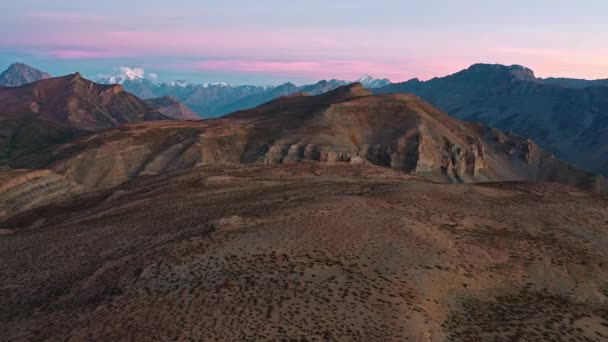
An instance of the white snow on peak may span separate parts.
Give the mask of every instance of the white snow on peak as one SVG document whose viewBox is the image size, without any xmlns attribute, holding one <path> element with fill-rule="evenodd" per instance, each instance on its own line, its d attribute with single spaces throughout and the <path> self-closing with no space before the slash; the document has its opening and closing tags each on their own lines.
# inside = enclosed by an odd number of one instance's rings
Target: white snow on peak
<svg viewBox="0 0 608 342">
<path fill-rule="evenodd" d="M 184 80 L 177 80 L 170 83 L 170 85 L 174 87 L 180 87 L 185 88 L 191 85 L 193 85 L 189 82 Z"/>
<path fill-rule="evenodd" d="M 118 73 L 113 75 L 99 75 L 99 81 L 103 83 L 110 84 L 122 84 L 127 81 L 140 81 L 145 79 L 146 74 L 144 68 L 132 68 L 123 66 L 118 68 Z M 149 74 L 150 78 L 151 79 L 155 80 L 158 76 L 152 73 L 153 74 Z"/>
<path fill-rule="evenodd" d="M 366 74 L 362 76 L 356 81 L 362 83 L 366 83 L 370 81 L 374 80 L 374 78 Z"/>
<path fill-rule="evenodd" d="M 231 87 L 231 85 L 227 83 L 223 82 L 217 82 L 213 83 L 205 83 L 201 85 L 205 88 L 214 87 Z"/>
<path fill-rule="evenodd" d="M 129 80 L 134 80 L 143 79 L 145 75 L 145 72 L 143 68 L 138 68 L 120 67 L 119 70 L 120 70 L 122 75 L 123 75 Z"/>
<path fill-rule="evenodd" d="M 386 79 L 376 79 L 366 74 L 365 74 L 356 81 L 357 82 L 361 83 L 364 87 L 369 88 L 377 88 L 385 86 L 391 83 L 390 80 Z"/>
</svg>

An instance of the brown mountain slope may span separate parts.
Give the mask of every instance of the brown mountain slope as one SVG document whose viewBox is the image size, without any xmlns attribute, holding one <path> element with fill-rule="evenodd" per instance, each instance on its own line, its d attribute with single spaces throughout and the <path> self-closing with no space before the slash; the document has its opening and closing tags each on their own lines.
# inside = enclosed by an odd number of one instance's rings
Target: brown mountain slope
<svg viewBox="0 0 608 342">
<path fill-rule="evenodd" d="M 168 118 L 148 106 L 142 100 L 124 91 L 120 85 L 102 85 L 86 80 L 77 73 L 71 75 L 44 80 L 14 88 L 0 88 L 0 120 L 19 120 L 32 118 L 53 121 L 78 129 L 91 130 L 98 130 L 113 127 L 130 122 L 167 119 Z"/>
<path fill-rule="evenodd" d="M 2 285 L 0 293 L 0 340 L 186 341 L 190 340 L 253 341 L 588 341 L 605 341 L 608 336 L 608 199 L 559 184 L 436 184 L 389 168 L 339 163 L 302 163 L 254 166 L 205 166 L 169 176 L 144 177 L 117 188 L 90 194 L 64 204 L 31 211 L 0 227 L 0 250 Z"/>
<path fill-rule="evenodd" d="M 164 115 L 172 118 L 178 120 L 198 120 L 202 119 L 198 116 L 185 105 L 175 98 L 168 96 L 158 98 L 146 99 L 143 101 L 151 107 L 156 109 Z"/>
<path fill-rule="evenodd" d="M 235 113 L 224 118 L 199 122 L 157 122 L 133 124 L 106 131 L 63 145 L 48 152 L 28 156 L 14 161 L 13 167 L 49 169 L 89 188 L 97 188 L 117 185 L 141 175 L 158 174 L 203 165 L 222 163 L 279 163 L 305 161 L 342 162 L 353 164 L 373 164 L 422 175 L 438 181 L 452 182 L 505 181 L 548 181 L 572 184 L 594 191 L 606 191 L 605 179 L 575 169 L 542 150 L 532 142 L 476 124 L 462 122 L 446 115 L 412 95 L 386 95 L 372 96 L 359 85 L 350 85 L 319 96 L 295 95 L 278 99 L 252 110 Z"/>
<path fill-rule="evenodd" d="M 93 131 L 117 126 L 126 123 L 140 121 L 169 119 L 134 96 L 126 92 L 119 86 L 108 86 L 96 84 L 83 78 L 78 74 L 47 79 L 15 88 L 0 87 L 0 163 L 34 152 L 41 152 L 47 147 L 65 142 Z"/>
<path fill-rule="evenodd" d="M 54 121 L 43 120 L 32 118 L 25 119 L 11 120 L 4 120 L 0 119 L 0 165 L 4 164 L 10 161 L 32 153 L 39 153 L 50 146 L 61 144 L 91 132 L 70 127 Z"/>
</svg>

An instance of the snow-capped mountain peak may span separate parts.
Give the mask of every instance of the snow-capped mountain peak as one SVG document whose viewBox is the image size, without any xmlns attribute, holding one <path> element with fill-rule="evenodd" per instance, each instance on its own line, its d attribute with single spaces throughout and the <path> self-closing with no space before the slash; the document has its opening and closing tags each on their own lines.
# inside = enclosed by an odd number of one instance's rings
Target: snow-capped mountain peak
<svg viewBox="0 0 608 342">
<path fill-rule="evenodd" d="M 170 85 L 176 87 L 180 87 L 185 88 L 192 85 L 193 84 L 189 82 L 184 80 L 178 80 L 171 82 Z"/>
<path fill-rule="evenodd" d="M 374 78 L 367 74 L 366 74 L 362 76 L 356 81 L 362 83 L 366 83 L 370 81 L 374 80 Z"/>
<path fill-rule="evenodd" d="M 114 75 L 99 75 L 99 80 L 101 83 L 112 84 L 123 84 L 127 81 L 141 81 L 145 79 L 145 70 L 142 68 L 118 67 L 118 73 Z"/>
<path fill-rule="evenodd" d="M 127 67 L 120 67 L 120 70 L 123 76 L 124 75 L 128 80 L 132 80 L 143 79 L 145 75 L 145 72 L 143 68 L 132 68 L 134 69 Z"/>
<path fill-rule="evenodd" d="M 227 83 L 223 82 L 216 82 L 212 83 L 205 83 L 201 85 L 205 88 L 214 87 L 231 87 L 231 85 Z"/>
<path fill-rule="evenodd" d="M 364 87 L 369 88 L 379 88 L 391 84 L 391 81 L 385 78 L 386 79 L 376 79 L 366 74 L 365 74 L 356 81 L 357 82 L 361 83 Z"/>
</svg>

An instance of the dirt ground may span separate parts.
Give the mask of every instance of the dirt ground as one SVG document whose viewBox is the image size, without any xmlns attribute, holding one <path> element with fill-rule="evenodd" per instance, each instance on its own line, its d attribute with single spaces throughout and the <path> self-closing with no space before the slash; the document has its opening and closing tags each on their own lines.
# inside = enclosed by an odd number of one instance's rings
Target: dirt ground
<svg viewBox="0 0 608 342">
<path fill-rule="evenodd" d="M 338 164 L 302 163 L 261 166 L 220 165 L 200 167 L 172 175 L 141 177 L 116 188 L 85 194 L 65 203 L 27 211 L 0 225 L 0 341 L 268 341 L 608 341 L 608 198 L 559 184 L 494 183 L 453 185 L 439 184 L 386 168 Z"/>
</svg>

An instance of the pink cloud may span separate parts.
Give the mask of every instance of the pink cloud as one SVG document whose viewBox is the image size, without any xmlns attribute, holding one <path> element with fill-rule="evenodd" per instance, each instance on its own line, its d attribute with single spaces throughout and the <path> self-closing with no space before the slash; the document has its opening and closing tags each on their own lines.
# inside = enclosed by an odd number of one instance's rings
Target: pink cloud
<svg viewBox="0 0 608 342">
<path fill-rule="evenodd" d="M 248 29 L 231 27 L 184 30 L 129 30 L 115 31 L 99 30 L 88 32 L 67 29 L 58 34 L 54 32 L 37 32 L 34 36 L 19 32 L 12 36 L 0 36 L 0 47 L 7 46 L 36 51 L 51 51 L 58 58 L 100 58 L 114 55 L 98 51 L 118 51 L 119 57 L 146 58 L 165 58 L 167 64 L 185 64 L 174 62 L 178 60 L 206 59 L 201 62 L 189 65 L 190 69 L 251 73 L 268 73 L 279 75 L 315 78 L 339 78 L 352 79 L 367 73 L 377 77 L 387 77 L 394 81 L 402 81 L 414 77 L 426 78 L 457 70 L 443 65 L 454 64 L 460 60 L 442 52 L 439 56 L 425 48 L 428 44 L 425 35 L 411 35 L 401 38 L 382 30 L 306 28 L 289 28 L 280 30 L 259 27 Z M 416 53 L 411 52 L 412 46 L 416 46 Z M 404 43 L 395 44 L 395 38 Z M 457 64 L 467 66 L 465 62 Z"/>
<path fill-rule="evenodd" d="M 408 77 L 407 72 L 398 64 L 383 63 L 361 60 L 339 60 L 317 61 L 274 61 L 252 60 L 208 60 L 195 63 L 193 69 L 208 71 L 231 72 L 257 74 L 266 74 L 305 77 L 330 78 L 355 79 L 364 74 L 371 74 L 377 77 L 386 77 L 398 80 L 402 80 Z"/>
<path fill-rule="evenodd" d="M 262 61 L 227 60 L 229 61 L 217 60 L 212 60 L 195 63 L 194 67 L 199 70 L 216 71 L 235 71 L 253 73 L 264 73 L 299 74 L 318 70 L 320 63 L 316 62 L 284 62 Z"/>
<path fill-rule="evenodd" d="M 120 56 L 111 52 L 99 51 L 86 50 L 70 49 L 60 49 L 58 50 L 50 50 L 47 54 L 56 58 L 63 59 L 90 59 L 111 58 L 115 58 Z"/>
<path fill-rule="evenodd" d="M 105 29 L 92 31 L 86 28 L 78 32 L 68 27 L 60 32 L 37 32 L 33 35 L 26 32 L 18 32 L 14 35 L 0 37 L 0 46 L 17 47 L 57 48 L 67 47 L 84 50 L 114 50 L 119 49 L 134 54 L 146 55 L 152 53 L 156 55 L 221 57 L 238 55 L 250 58 L 267 58 L 269 54 L 277 57 L 327 54 L 331 53 L 343 56 L 369 51 L 365 45 L 365 39 L 355 40 L 349 35 L 340 35 L 314 30 L 278 30 L 258 28 L 249 30 L 239 28 L 192 30 L 137 30 L 109 31 Z"/>
<path fill-rule="evenodd" d="M 243 27 L 171 29 L 129 29 L 122 25 L 109 25 L 105 22 L 92 22 L 91 25 L 76 25 L 48 25 L 48 30 L 16 31 L 9 35 L 0 35 L 0 48 L 35 51 L 61 59 L 89 59 L 122 57 L 163 59 L 166 66 L 183 65 L 193 60 L 206 60 L 188 65 L 190 69 L 255 74 L 268 74 L 314 78 L 337 78 L 352 79 L 366 72 L 375 77 L 387 77 L 394 81 L 402 81 L 414 77 L 425 79 L 455 72 L 477 62 L 525 65 L 535 70 L 539 76 L 566 76 L 596 78 L 607 77 L 606 47 L 584 46 L 577 49 L 565 49 L 566 44 L 561 42 L 543 43 L 542 37 L 531 38 L 510 32 L 489 35 L 476 32 L 473 38 L 464 31 L 449 35 L 422 28 L 405 31 L 396 31 L 391 27 L 357 28 L 290 27 L 279 30 L 269 27 Z M 96 15 L 61 12 L 36 12 L 29 15 L 69 22 L 73 20 L 96 20 Z M 116 27 L 126 28 L 117 32 Z"/>
<path fill-rule="evenodd" d="M 104 20 L 104 17 L 96 15 L 86 14 L 82 13 L 66 12 L 51 12 L 41 11 L 39 12 L 32 12 L 25 14 L 29 17 L 34 18 L 44 19 L 63 20 L 96 20 L 96 21 L 100 20 Z"/>
<path fill-rule="evenodd" d="M 161 47 L 173 49 L 167 52 L 202 52 L 211 53 L 215 51 L 248 51 L 252 53 L 262 52 L 257 49 L 266 49 L 266 51 L 282 51 L 286 53 L 308 49 L 315 53 L 323 49 L 340 47 L 344 45 L 341 39 L 330 35 L 316 32 L 263 29 L 244 30 L 240 29 L 207 29 L 200 31 L 114 31 L 104 32 L 96 43 L 102 45 L 123 46 L 130 49 L 157 49 Z"/>
</svg>

